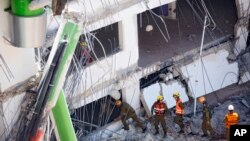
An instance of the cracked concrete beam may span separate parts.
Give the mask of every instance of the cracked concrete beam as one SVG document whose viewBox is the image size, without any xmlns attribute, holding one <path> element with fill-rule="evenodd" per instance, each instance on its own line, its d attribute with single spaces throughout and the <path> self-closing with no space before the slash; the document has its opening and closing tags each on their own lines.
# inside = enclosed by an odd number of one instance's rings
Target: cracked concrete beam
<svg viewBox="0 0 250 141">
<path fill-rule="evenodd" d="M 146 4 L 145 6 L 145 2 L 151 10 L 152 9 L 161 5 L 177 1 L 175 0 L 163 0 L 159 1 L 151 0 L 119 0 L 119 4 L 114 4 L 107 7 L 100 7 L 100 4 L 91 5 L 93 4 L 86 3 L 86 5 L 79 5 L 77 6 L 81 8 L 81 11 L 76 11 L 79 13 L 83 13 L 83 15 L 86 15 L 86 18 L 81 18 L 81 20 L 79 24 L 88 26 L 87 27 L 88 31 L 92 31 L 101 28 L 101 27 L 109 25 L 122 20 L 123 18 L 141 13 L 147 10 L 148 10 Z M 74 3 L 69 3 L 68 7 L 69 11 L 64 14 L 70 13 L 77 10 Z M 82 8 L 86 10 L 83 12 Z M 87 10 L 90 9 L 92 10 Z"/>
<path fill-rule="evenodd" d="M 41 75 L 34 75 L 27 79 L 21 82 L 20 82 L 9 88 L 3 92 L 0 93 L 0 102 L 6 101 L 8 99 L 17 95 L 21 94 L 27 90 L 32 88 L 38 85 L 40 81 L 41 77 Z"/>
</svg>

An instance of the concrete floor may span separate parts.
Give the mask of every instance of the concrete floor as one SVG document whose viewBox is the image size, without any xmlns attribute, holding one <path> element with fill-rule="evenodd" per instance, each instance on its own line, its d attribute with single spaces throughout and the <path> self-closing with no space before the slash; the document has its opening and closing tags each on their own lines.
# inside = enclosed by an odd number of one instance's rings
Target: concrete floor
<svg viewBox="0 0 250 141">
<path fill-rule="evenodd" d="M 139 51 L 139 60 L 138 65 L 141 67 L 145 67 L 159 61 L 163 62 L 172 57 L 176 55 L 180 55 L 190 50 L 195 48 L 200 47 L 203 28 L 204 14 L 199 11 L 197 4 L 198 1 L 191 1 L 193 5 L 201 19 L 198 18 L 185 0 L 182 0 L 177 3 L 177 20 L 165 19 L 164 20 L 166 23 L 169 34 L 171 39 L 167 43 L 164 39 L 162 35 L 153 20 L 150 12 L 146 12 L 142 13 L 142 22 L 140 22 L 140 15 L 138 15 Z M 232 35 L 234 32 L 234 26 L 237 20 L 236 8 L 234 0 L 205 0 L 207 8 L 208 8 L 217 26 L 213 31 L 212 28 L 207 28 L 205 34 L 204 44 L 214 41 L 221 37 L 228 35 Z M 163 23 L 158 19 L 160 18 L 155 17 L 156 20 L 163 32 L 166 33 Z M 152 32 L 146 32 L 145 29 L 148 24 L 153 25 L 154 29 Z"/>
</svg>

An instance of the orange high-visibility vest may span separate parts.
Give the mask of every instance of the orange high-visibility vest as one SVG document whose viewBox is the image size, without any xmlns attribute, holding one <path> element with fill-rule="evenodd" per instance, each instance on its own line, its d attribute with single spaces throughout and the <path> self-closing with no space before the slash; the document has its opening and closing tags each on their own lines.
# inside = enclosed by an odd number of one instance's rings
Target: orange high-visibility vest
<svg viewBox="0 0 250 141">
<path fill-rule="evenodd" d="M 239 117 L 237 113 L 235 112 L 231 113 L 228 113 L 226 116 L 227 119 L 226 124 L 226 128 L 229 129 L 230 127 L 230 125 L 234 125 L 238 123 Z"/>
<path fill-rule="evenodd" d="M 184 109 L 182 109 L 179 105 L 179 103 L 182 103 L 181 99 L 179 98 L 177 102 L 176 100 L 176 114 L 184 115 Z"/>
<path fill-rule="evenodd" d="M 156 114 L 157 115 L 161 115 L 165 113 L 165 108 L 164 103 L 161 103 L 159 102 L 154 105 L 154 110 Z"/>
</svg>

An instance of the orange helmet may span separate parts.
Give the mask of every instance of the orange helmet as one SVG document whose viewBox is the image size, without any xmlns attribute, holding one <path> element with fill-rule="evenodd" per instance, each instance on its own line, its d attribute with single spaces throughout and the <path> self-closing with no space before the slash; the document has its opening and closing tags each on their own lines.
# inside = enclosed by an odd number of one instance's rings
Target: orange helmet
<svg viewBox="0 0 250 141">
<path fill-rule="evenodd" d="M 203 96 L 202 96 L 198 98 L 198 100 L 200 103 L 204 103 L 206 100 L 207 99 Z"/>
</svg>

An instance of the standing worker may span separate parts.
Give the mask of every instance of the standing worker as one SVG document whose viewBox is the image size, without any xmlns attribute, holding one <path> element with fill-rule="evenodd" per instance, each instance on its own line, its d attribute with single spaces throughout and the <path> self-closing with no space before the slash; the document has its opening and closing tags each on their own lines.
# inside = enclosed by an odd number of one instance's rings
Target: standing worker
<svg viewBox="0 0 250 141">
<path fill-rule="evenodd" d="M 181 130 L 180 129 L 179 133 L 184 133 L 184 127 L 183 120 L 184 110 L 184 106 L 181 99 L 180 100 L 180 96 L 179 92 L 175 92 L 173 95 L 173 96 L 176 101 L 176 116 L 174 118 L 174 122 L 179 125 Z"/>
<path fill-rule="evenodd" d="M 203 113 L 202 128 L 203 133 L 202 137 L 204 137 L 208 136 L 208 130 L 210 134 L 210 135 L 214 136 L 215 134 L 215 133 L 212 127 L 211 126 L 211 112 L 204 96 L 200 97 L 198 100 L 202 105 L 203 103 Z"/>
<path fill-rule="evenodd" d="M 229 134 L 230 130 L 230 126 L 233 125 L 239 124 L 238 123 L 239 119 L 239 115 L 235 112 L 234 111 L 234 107 L 233 105 L 229 105 L 228 107 L 228 111 L 229 111 L 225 116 L 224 120 L 223 121 L 226 125 L 226 131 L 227 137 L 226 135 L 227 140 L 229 140 L 230 132 Z"/>
<path fill-rule="evenodd" d="M 122 102 L 119 100 L 117 100 L 115 104 L 116 106 L 120 108 L 121 112 L 120 113 L 120 117 L 124 126 L 123 129 L 125 130 L 129 130 L 129 126 L 126 121 L 127 120 L 130 118 L 132 118 L 138 125 L 138 126 L 142 128 L 142 130 L 143 134 L 146 130 L 146 126 L 145 128 L 142 123 L 137 116 L 134 109 L 127 103 L 126 102 Z"/>
<path fill-rule="evenodd" d="M 163 101 L 164 97 L 160 95 L 157 97 L 157 101 L 152 105 L 151 110 L 152 116 L 154 111 L 155 115 L 155 118 L 154 116 L 155 124 L 154 122 L 156 132 L 153 134 L 156 135 L 159 133 L 159 128 L 158 126 L 160 122 L 163 129 L 164 133 L 163 137 L 166 137 L 167 135 L 167 128 L 165 120 L 165 118 L 167 111 L 168 110 L 166 105 Z"/>
</svg>

